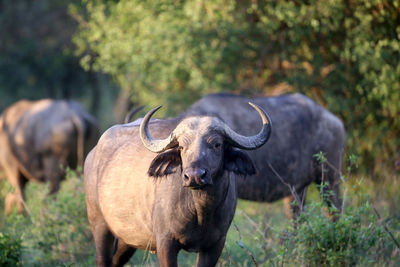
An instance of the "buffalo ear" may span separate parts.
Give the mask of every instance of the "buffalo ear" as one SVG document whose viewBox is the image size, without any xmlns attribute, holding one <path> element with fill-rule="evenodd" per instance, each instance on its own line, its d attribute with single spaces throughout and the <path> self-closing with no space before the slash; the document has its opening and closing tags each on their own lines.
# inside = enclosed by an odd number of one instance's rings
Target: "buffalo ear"
<svg viewBox="0 0 400 267">
<path fill-rule="evenodd" d="M 225 170 L 233 172 L 240 175 L 253 175 L 257 172 L 253 162 L 248 155 L 244 152 L 236 148 L 231 147 L 227 147 L 225 150 L 224 157 L 224 168 Z"/>
<path fill-rule="evenodd" d="M 170 149 L 164 152 L 157 155 L 152 161 L 148 170 L 148 175 L 155 178 L 161 177 L 175 172 L 177 167 L 181 166 L 181 158 L 179 149 L 175 148 L 176 149 Z"/>
</svg>

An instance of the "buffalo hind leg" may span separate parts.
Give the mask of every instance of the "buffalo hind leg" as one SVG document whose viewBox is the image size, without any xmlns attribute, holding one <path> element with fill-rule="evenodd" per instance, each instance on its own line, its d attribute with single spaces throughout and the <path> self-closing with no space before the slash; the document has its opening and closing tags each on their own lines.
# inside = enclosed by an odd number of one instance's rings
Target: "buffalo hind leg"
<svg viewBox="0 0 400 267">
<path fill-rule="evenodd" d="M 224 237 L 220 239 L 216 245 L 206 250 L 201 250 L 197 256 L 196 265 L 198 267 L 202 267 L 215 266 L 221 254 L 224 247 L 225 239 L 225 237 Z"/>
<path fill-rule="evenodd" d="M 339 166 L 337 169 L 330 166 L 326 167 L 324 174 L 317 182 L 320 191 L 321 197 L 330 209 L 329 214 L 331 216 L 333 221 L 336 221 L 339 217 L 342 207 L 342 201 L 340 193 L 340 179 L 341 173 L 339 173 L 340 167 L 340 164 L 336 164 L 336 166 Z"/>
<path fill-rule="evenodd" d="M 321 197 L 325 202 L 329 208 L 330 209 L 329 214 L 331 217 L 333 221 L 337 221 L 341 212 L 342 206 L 342 200 L 340 194 L 340 185 L 338 181 L 332 181 L 325 185 L 324 185 L 322 189 L 322 193 Z"/>
<path fill-rule="evenodd" d="M 320 188 L 321 198 L 325 201 L 329 208 L 329 214 L 334 222 L 336 221 L 341 213 L 342 206 L 342 202 L 340 190 L 341 177 L 341 173 L 343 154 L 343 144 L 340 142 L 344 141 L 339 138 L 334 141 L 336 142 L 331 144 L 330 148 L 326 148 L 326 163 L 323 165 L 320 164 L 318 178 L 316 183 L 324 188 Z"/>
<path fill-rule="evenodd" d="M 294 196 L 292 195 L 288 196 L 283 199 L 284 208 L 286 217 L 289 219 L 294 219 L 293 213 L 292 210 L 293 204 L 292 204 L 294 200 Z"/>
<path fill-rule="evenodd" d="M 59 191 L 60 187 L 60 183 L 63 177 L 64 173 L 64 172 L 61 168 L 61 164 L 59 159 L 52 155 L 43 158 L 43 161 L 45 172 L 46 181 L 50 182 L 49 192 L 49 196 Z"/>
<path fill-rule="evenodd" d="M 307 187 L 304 188 L 304 189 L 299 192 L 295 193 L 297 194 L 295 203 L 292 202 L 295 200 L 295 197 L 292 195 L 285 197 L 283 200 L 284 205 L 285 213 L 288 219 L 296 219 L 300 214 L 303 211 L 304 207 L 307 189 Z M 301 203 L 296 203 L 299 202 Z"/>
<path fill-rule="evenodd" d="M 112 266 L 114 267 L 118 267 L 122 266 L 127 263 L 134 253 L 135 253 L 136 249 L 132 247 L 131 247 L 119 239 L 116 238 L 115 240 L 116 246 L 116 250 L 114 254 L 112 262 L 113 262 Z"/>
</svg>

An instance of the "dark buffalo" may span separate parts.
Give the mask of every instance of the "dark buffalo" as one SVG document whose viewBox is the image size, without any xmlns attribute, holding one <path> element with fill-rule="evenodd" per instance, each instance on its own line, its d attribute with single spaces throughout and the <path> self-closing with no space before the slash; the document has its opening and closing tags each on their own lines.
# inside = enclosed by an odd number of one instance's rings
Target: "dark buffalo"
<svg viewBox="0 0 400 267">
<path fill-rule="evenodd" d="M 226 234 L 234 214 L 237 198 L 236 177 L 255 174 L 255 169 L 249 157 L 239 149 L 255 149 L 263 145 L 268 139 L 271 127 L 264 111 L 254 106 L 262 118 L 263 124 L 262 130 L 255 136 L 247 137 L 237 134 L 218 118 L 209 116 L 192 116 L 179 121 L 175 119 L 149 121 L 156 109 L 149 112 L 144 118 L 140 125 L 134 123 L 114 126 L 105 132 L 96 146 L 87 157 L 84 170 L 87 211 L 96 247 L 96 262 L 98 266 L 121 266 L 128 261 L 137 248 L 157 252 L 160 266 L 177 266 L 177 253 L 182 249 L 193 252 L 198 252 L 197 266 L 215 266 L 224 245 Z M 148 125 L 155 137 L 150 136 Z"/>
<path fill-rule="evenodd" d="M 16 194 L 7 194 L 5 211 L 7 215 L 16 203 L 19 213 L 24 211 L 24 188 L 28 180 L 40 182 L 50 182 L 50 194 L 58 191 L 60 183 L 64 176 L 64 171 L 62 166 L 76 168 L 78 164 L 82 165 L 85 153 L 89 151 L 96 143 L 99 133 L 96 121 L 77 103 L 73 101 L 58 101 L 46 99 L 38 101 L 20 101 L 7 108 L 0 117 L 0 163 L 8 180 L 16 189 Z"/>
<path fill-rule="evenodd" d="M 192 105 L 181 117 L 190 116 L 198 114 L 207 115 L 215 115 L 221 118 L 236 131 L 241 134 L 248 135 L 252 134 L 256 128 L 258 118 L 250 112 L 247 102 L 250 101 L 262 107 L 271 117 L 272 121 L 276 123 L 268 146 L 248 153 L 258 170 L 257 174 L 238 181 L 238 197 L 244 199 L 262 202 L 271 202 L 287 197 L 285 201 L 287 214 L 290 215 L 290 203 L 293 198 L 293 192 L 298 195 L 301 209 L 303 204 L 307 186 L 313 182 L 319 185 L 324 181 L 328 184 L 323 191 L 332 190 L 333 194 L 328 193 L 326 200 L 329 206 L 333 204 L 339 212 L 341 208 L 340 187 L 339 188 L 341 166 L 345 142 L 345 131 L 342 122 L 330 112 L 303 95 L 299 94 L 292 94 L 273 97 L 247 98 L 230 94 L 212 94 L 204 97 Z M 325 154 L 327 161 L 322 172 L 320 162 L 313 156 L 321 151 Z M 295 212 L 297 214 L 299 206 L 294 206 Z"/>
</svg>

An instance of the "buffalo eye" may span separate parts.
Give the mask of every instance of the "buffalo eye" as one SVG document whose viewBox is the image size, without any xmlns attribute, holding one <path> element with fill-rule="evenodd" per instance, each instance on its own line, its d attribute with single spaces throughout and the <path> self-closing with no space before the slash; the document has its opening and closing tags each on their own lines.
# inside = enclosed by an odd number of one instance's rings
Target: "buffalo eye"
<svg viewBox="0 0 400 267">
<path fill-rule="evenodd" d="M 222 144 L 220 143 L 215 143 L 214 146 L 215 149 L 219 149 L 220 148 Z"/>
</svg>

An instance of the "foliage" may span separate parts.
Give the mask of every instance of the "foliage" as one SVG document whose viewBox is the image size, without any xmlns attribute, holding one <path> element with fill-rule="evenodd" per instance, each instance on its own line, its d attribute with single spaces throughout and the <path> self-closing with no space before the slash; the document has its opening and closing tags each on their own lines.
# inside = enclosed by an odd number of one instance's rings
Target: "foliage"
<svg viewBox="0 0 400 267">
<path fill-rule="evenodd" d="M 117 91 L 104 76 L 93 72 L 87 72 L 81 67 L 79 62 L 80 58 L 74 55 L 74 45 L 71 39 L 77 28 L 77 23 L 68 13 L 68 7 L 72 2 L 79 8 L 81 0 L 66 1 L 58 0 L 20 0 L 18 1 L 0 1 L 0 112 L 8 106 L 21 99 L 29 99 L 33 100 L 45 98 L 79 98 L 88 109 L 95 113 L 100 113 L 100 104 L 104 109 L 104 103 L 100 102 L 101 95 L 110 94 L 106 90 L 110 89 Z"/>
<path fill-rule="evenodd" d="M 327 186 L 327 183 L 320 184 L 319 193 L 323 196 L 321 200 L 312 202 L 300 215 L 288 229 L 281 233 L 281 238 L 284 243 L 280 250 L 280 255 L 282 263 L 286 260 L 292 264 L 299 264 L 309 266 L 343 266 L 366 265 L 376 264 L 383 261 L 388 261 L 382 255 L 387 254 L 387 251 L 393 251 L 395 243 L 393 243 L 385 228 L 380 223 L 376 215 L 377 211 L 371 205 L 368 195 L 363 195 L 359 193 L 359 202 L 352 206 L 347 207 L 340 215 L 337 221 L 332 219 L 337 217 L 337 214 L 330 218 L 324 215 L 324 202 L 328 201 L 328 195 L 334 192 L 324 192 L 323 187 Z M 314 155 L 320 164 L 322 172 L 324 172 L 324 165 L 329 164 L 323 152 Z M 357 162 L 357 157 L 353 154 L 349 156 L 349 164 L 347 169 L 348 175 Z M 343 201 L 347 201 L 347 181 L 348 177 L 343 176 L 342 181 L 345 186 L 343 197 Z M 336 214 L 339 210 L 332 205 L 329 209 L 331 214 Z M 359 180 L 354 187 L 360 186 L 363 180 Z"/>
<path fill-rule="evenodd" d="M 316 187 L 308 189 L 308 198 L 312 199 L 308 202 L 304 211 L 296 220 L 288 222 L 274 213 L 280 211 L 271 211 L 272 206 L 262 209 L 262 204 L 240 203 L 235 218 L 243 237 L 245 237 L 243 244 L 254 255 L 259 266 L 391 266 L 395 266 L 400 259 L 400 248 L 396 240 L 400 240 L 400 223 L 392 218 L 395 214 L 391 213 L 391 218 L 381 219 L 374 207 L 377 203 L 372 204 L 371 199 L 365 191 L 371 188 L 360 180 L 350 187 L 351 194 L 347 197 L 348 208 L 342 213 L 338 221 L 334 222 L 326 214 L 326 205 L 319 197 L 320 191 Z M 229 260 L 239 266 L 247 266 L 251 264 L 251 260 L 244 251 L 235 252 L 239 249 L 233 250 L 231 237 L 233 232 L 233 226 L 228 234 L 225 251 L 228 250 Z M 254 212 L 259 215 L 266 213 L 260 217 L 254 216 Z M 242 257 L 235 256 L 238 252 Z M 253 206 L 257 211 L 251 211 Z M 226 256 L 223 261 L 227 261 Z"/>
<path fill-rule="evenodd" d="M 14 235 L 20 235 L 24 249 L 23 261 L 24 265 L 47 266 L 61 265 L 72 262 L 81 264 L 88 263 L 88 256 L 94 254 L 94 247 L 92 241 L 92 237 L 87 220 L 83 187 L 83 179 L 75 174 L 75 172 L 69 170 L 67 173 L 67 178 L 56 197 L 49 197 L 42 184 L 33 184 L 28 187 L 27 198 L 27 215 L 25 216 L 14 214 L 8 219 L 7 223 L 9 226 L 8 231 Z"/>
<path fill-rule="evenodd" d="M 267 204 L 240 200 L 234 220 L 238 231 L 233 224 L 229 231 L 224 250 L 219 261 L 219 266 L 249 266 L 253 264 L 251 259 L 239 243 L 254 256 L 259 266 L 343 266 L 347 265 L 368 266 L 394 266 L 400 259 L 400 252 L 384 227 L 391 231 L 395 239 L 400 240 L 397 180 L 387 178 L 388 184 L 379 185 L 373 184 L 372 179 L 358 179 L 348 176 L 343 182 L 343 195 L 347 207 L 336 224 L 325 215 L 326 208 L 319 196 L 321 189 L 311 187 L 308 191 L 306 208 L 294 226 L 293 222 L 286 219 L 283 212 L 281 203 Z M 0 231 L 7 236 L 7 247 L 11 239 L 19 242 L 19 263 L 24 266 L 95 266 L 94 246 L 86 216 L 82 177 L 69 170 L 68 175 L 56 197 L 48 197 L 46 188 L 41 184 L 29 183 L 27 187 L 27 204 L 28 212 L 24 215 L 13 214 L 7 219 L 0 214 Z M 156 256 L 139 250 L 130 261 L 130 266 L 157 266 Z M 195 261 L 195 254 L 182 251 L 179 255 L 179 266 L 192 266 Z M 0 181 L 0 200 L 12 189 L 6 181 Z M 349 173 L 351 165 L 356 165 L 356 157 L 350 156 Z M 378 218 L 373 210 L 372 205 L 382 213 L 382 218 Z M 321 160 L 326 165 L 324 154 L 316 154 Z M 3 239 L 0 235 L 0 256 L 2 251 Z"/>
<path fill-rule="evenodd" d="M 0 232 L 0 266 L 8 267 L 9 266 L 16 266 L 18 265 L 22 247 L 21 244 L 21 240 L 19 239 L 14 239 L 8 234 Z"/>
<path fill-rule="evenodd" d="M 304 213 L 302 213 L 298 219 L 297 228 L 291 228 L 282 235 L 286 252 L 290 254 L 285 257 L 290 258 L 290 261 L 309 266 L 348 266 L 378 263 L 380 259 L 379 256 L 384 254 L 383 249 L 385 244 L 391 243 L 383 228 L 377 223 L 377 219 L 373 212 L 372 208 L 368 202 L 358 207 L 349 208 L 340 218 L 336 223 L 321 213 L 323 206 L 321 202 L 314 202 L 309 205 Z"/>
<path fill-rule="evenodd" d="M 33 98 L 37 98 L 48 93 L 54 97 L 68 86 L 75 86 L 85 73 L 79 72 L 78 58 L 72 57 L 70 37 L 75 27 L 73 22 L 66 14 L 66 8 L 63 9 L 61 1 L 53 1 L 41 0 L 31 3 L 27 1 L 19 1 L 13 4 L 2 4 L 0 10 L 0 32 L 3 40 L 8 40 L 0 43 L 0 83 L 2 99 L 0 103 L 1 108 L 24 96 Z"/>
<path fill-rule="evenodd" d="M 85 52 L 88 46 L 94 53 L 85 56 L 82 61 L 83 65 L 88 68 L 88 63 L 94 61 L 94 69 L 112 74 L 122 87 L 132 94 L 135 102 L 149 103 L 153 105 L 157 102 L 167 104 L 169 108 L 169 115 L 178 113 L 191 102 L 207 92 L 225 90 L 232 88 L 236 74 L 240 70 L 239 58 L 232 58 L 232 52 L 239 56 L 242 44 L 237 40 L 230 38 L 231 34 L 245 34 L 245 29 L 234 29 L 229 26 L 235 21 L 233 10 L 234 4 L 224 1 L 217 1 L 212 4 L 203 5 L 195 2 L 157 1 L 120 1 L 116 2 L 104 1 L 88 1 L 87 8 L 89 15 L 89 20 L 81 24 L 81 35 L 75 39 L 78 46 Z M 207 12 L 216 12 L 212 17 L 207 16 Z M 227 10 L 218 10 L 223 5 Z M 245 54 L 240 59 L 246 60 Z"/>
<path fill-rule="evenodd" d="M 207 1 L 151 1 L 123 0 L 119 1 L 85 0 L 87 16 L 80 16 L 80 32 L 74 37 L 80 53 L 88 50 L 93 52 L 83 57 L 82 64 L 88 69 L 93 62 L 95 69 L 111 74 L 124 90 L 130 92 L 134 101 L 154 106 L 161 103 L 168 106 L 168 115 L 174 115 L 199 97 L 209 92 L 234 90 L 248 95 L 275 94 L 291 91 L 300 91 L 321 103 L 343 119 L 348 130 L 350 149 L 360 155 L 362 166 L 368 169 L 385 161 L 394 164 L 393 157 L 399 158 L 399 145 L 400 123 L 398 119 L 400 111 L 400 23 L 399 1 L 380 0 L 284 1 L 237 1 L 229 0 Z"/>
</svg>

